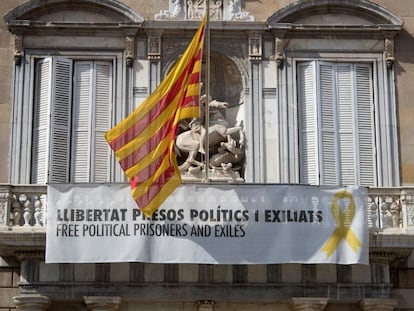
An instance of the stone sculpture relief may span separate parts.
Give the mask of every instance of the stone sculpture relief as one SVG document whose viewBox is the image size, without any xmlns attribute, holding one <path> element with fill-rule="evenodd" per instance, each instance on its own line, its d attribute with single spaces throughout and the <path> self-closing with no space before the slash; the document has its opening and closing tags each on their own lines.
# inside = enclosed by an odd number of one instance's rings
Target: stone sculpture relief
<svg viewBox="0 0 414 311">
<path fill-rule="evenodd" d="M 242 181 L 240 173 L 244 160 L 245 136 L 242 122 L 232 126 L 225 116 L 225 111 L 229 106 L 227 102 L 212 100 L 206 103 L 206 97 L 204 94 L 200 100 L 200 105 L 202 109 L 201 117 L 198 119 L 194 119 L 185 124 L 181 124 L 182 132 L 176 137 L 176 151 L 179 164 L 179 168 L 184 179 L 192 178 L 199 179 L 203 178 L 205 166 L 203 159 L 206 155 L 206 137 L 208 134 L 209 147 L 208 155 L 209 157 L 209 177 L 213 180 L 225 180 Z M 209 106 L 209 125 L 207 129 L 204 123 L 204 113 L 206 104 Z"/>
<path fill-rule="evenodd" d="M 160 11 L 161 12 L 155 15 L 155 19 L 167 19 L 171 20 L 176 19 L 201 20 L 205 14 L 206 0 L 169 0 L 169 9 Z M 239 20 L 254 21 L 254 17 L 249 14 L 251 13 L 242 11 L 241 0 L 222 0 L 224 1 L 216 0 L 210 0 L 210 18 L 213 20 Z"/>
</svg>

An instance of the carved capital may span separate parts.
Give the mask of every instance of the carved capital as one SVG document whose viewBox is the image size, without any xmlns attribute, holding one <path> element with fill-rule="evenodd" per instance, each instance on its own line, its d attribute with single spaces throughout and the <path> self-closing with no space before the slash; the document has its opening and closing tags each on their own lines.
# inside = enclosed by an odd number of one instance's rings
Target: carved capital
<svg viewBox="0 0 414 311">
<path fill-rule="evenodd" d="M 275 57 L 276 63 L 278 68 L 282 69 L 284 65 L 285 54 L 284 53 L 285 40 L 281 37 L 275 37 Z"/>
<path fill-rule="evenodd" d="M 262 58 L 262 38 L 260 34 L 257 34 L 253 33 L 249 35 L 249 56 L 250 60 L 256 61 L 260 61 Z"/>
<path fill-rule="evenodd" d="M 388 69 L 392 69 L 394 62 L 395 58 L 394 57 L 394 36 L 389 35 L 387 36 L 386 36 L 384 40 L 385 40 L 384 51 L 386 64 Z"/>
<path fill-rule="evenodd" d="M 360 303 L 362 310 L 367 311 L 390 311 L 394 310 L 397 306 L 397 300 L 393 299 L 385 299 L 369 298 L 365 298 L 367 299 L 363 299 Z"/>
<path fill-rule="evenodd" d="M 15 305 L 18 310 L 27 311 L 39 311 L 46 310 L 50 304 L 50 300 L 49 298 L 45 296 L 35 295 L 19 295 L 21 296 L 17 296 L 13 297 L 13 301 Z"/>
<path fill-rule="evenodd" d="M 148 39 L 148 59 L 151 60 L 156 61 L 160 60 L 161 54 L 161 37 L 159 36 L 149 36 Z"/>
<path fill-rule="evenodd" d="M 129 68 L 130 67 L 133 65 L 133 61 L 135 56 L 134 50 L 135 52 L 135 37 L 131 35 L 126 35 L 125 40 L 126 38 L 125 45 L 125 54 L 126 64 Z"/>
<path fill-rule="evenodd" d="M 95 311 L 114 311 L 118 310 L 121 302 L 121 297 L 115 296 L 84 296 L 84 301 L 86 306 L 88 310 Z"/>
<path fill-rule="evenodd" d="M 17 34 L 15 35 L 14 36 L 14 58 L 16 65 L 20 65 L 22 61 L 23 55 L 23 39 L 21 34 Z"/>
<path fill-rule="evenodd" d="M 320 311 L 324 310 L 328 302 L 328 298 L 292 298 L 292 304 L 291 302 L 292 310 L 295 311 Z"/>
</svg>

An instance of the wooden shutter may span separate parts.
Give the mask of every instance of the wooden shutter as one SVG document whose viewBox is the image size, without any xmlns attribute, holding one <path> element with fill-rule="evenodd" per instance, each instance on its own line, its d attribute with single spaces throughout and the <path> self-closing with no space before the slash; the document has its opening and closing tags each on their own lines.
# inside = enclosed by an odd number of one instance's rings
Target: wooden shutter
<svg viewBox="0 0 414 311">
<path fill-rule="evenodd" d="M 345 185 L 353 185 L 357 183 L 356 177 L 357 173 L 356 166 L 356 143 L 354 137 L 355 129 L 354 124 L 355 114 L 354 105 L 355 107 L 354 95 L 353 68 L 352 64 L 345 63 L 343 64 L 336 64 L 336 74 L 337 90 L 338 94 L 337 98 L 338 114 L 338 133 L 340 152 L 339 150 L 340 159 L 338 175 L 341 177 L 338 183 Z"/>
<path fill-rule="evenodd" d="M 70 132 L 70 124 L 72 88 L 72 60 L 61 58 L 54 58 L 55 70 L 53 78 L 55 79 L 54 82 L 52 102 L 51 117 L 51 148 L 49 182 L 69 182 L 69 176 Z"/>
<path fill-rule="evenodd" d="M 110 128 L 111 124 L 112 82 L 112 64 L 108 62 L 84 61 L 75 61 L 74 78 L 74 98 L 73 119 L 72 176 L 71 180 L 74 182 L 102 182 L 109 181 L 109 174 L 110 150 L 104 138 L 104 132 Z"/>
<path fill-rule="evenodd" d="M 39 61 L 36 65 L 36 72 L 34 98 L 33 142 L 32 167 L 32 182 L 36 183 L 57 182 L 68 182 L 69 162 L 70 120 L 71 86 L 72 68 L 72 64 L 71 60 L 60 58 L 47 58 Z"/>
<path fill-rule="evenodd" d="M 52 58 L 41 60 L 36 63 L 35 71 L 34 104 L 33 127 L 33 138 L 32 142 L 33 146 L 32 153 L 32 171 L 31 175 L 32 183 L 43 184 L 47 182 L 48 168 L 48 161 L 49 139 L 50 109 L 51 97 L 50 99 L 51 86 Z"/>
<path fill-rule="evenodd" d="M 332 63 L 315 61 L 298 64 L 298 102 L 300 134 L 300 155 L 301 167 L 300 182 L 305 183 L 331 185 L 376 185 L 375 139 L 372 86 L 372 66 L 368 64 Z"/>
<path fill-rule="evenodd" d="M 320 160 L 320 178 L 319 183 L 329 185 L 335 185 L 339 183 L 338 176 L 338 150 L 337 143 L 338 143 L 336 127 L 337 122 L 336 117 L 336 95 L 335 72 L 335 68 L 333 64 L 329 63 L 319 63 L 319 83 L 318 87 L 319 93 L 319 101 L 318 105 L 320 122 L 319 123 L 319 128 L 320 136 L 319 140 Z"/>
<path fill-rule="evenodd" d="M 365 186 L 372 185 L 376 185 L 376 175 L 375 146 L 373 102 L 372 67 L 366 64 L 356 64 L 355 67 L 356 93 L 357 128 L 358 128 L 357 134 L 359 162 L 358 164 L 359 178 L 359 184 Z"/>
<path fill-rule="evenodd" d="M 297 80 L 298 82 L 298 100 L 300 136 L 300 179 L 301 183 L 310 184 L 319 184 L 319 177 L 317 131 L 317 113 L 316 100 L 317 96 L 316 91 L 316 81 L 315 62 L 306 62 L 298 64 Z"/>
<path fill-rule="evenodd" d="M 110 154 L 110 149 L 104 137 L 104 133 L 111 128 L 112 86 L 113 82 L 112 73 L 112 65 L 108 62 L 95 62 L 96 83 L 95 94 L 94 126 L 92 129 L 92 136 L 94 144 L 92 172 L 93 180 L 97 182 L 102 182 L 109 181 Z"/>
<path fill-rule="evenodd" d="M 90 138 L 90 125 L 92 118 L 92 114 L 91 109 L 93 97 L 93 62 L 89 61 L 77 61 L 74 65 L 74 81 L 73 112 L 72 143 L 71 179 L 72 182 L 89 182 L 90 170 L 90 161 L 91 147 L 92 149 Z"/>
</svg>

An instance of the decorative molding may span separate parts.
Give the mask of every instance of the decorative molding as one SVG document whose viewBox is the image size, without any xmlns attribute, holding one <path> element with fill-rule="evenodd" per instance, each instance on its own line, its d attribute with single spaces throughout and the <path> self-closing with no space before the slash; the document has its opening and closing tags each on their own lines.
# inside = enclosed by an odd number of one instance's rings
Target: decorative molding
<svg viewBox="0 0 414 311">
<path fill-rule="evenodd" d="M 276 36 L 275 39 L 275 59 L 277 67 L 277 68 L 282 69 L 283 69 L 285 57 L 284 49 L 285 45 L 285 40 L 281 37 Z"/>
<path fill-rule="evenodd" d="M 148 96 L 148 91 L 149 93 L 148 87 L 134 87 L 133 90 L 133 96 L 135 97 Z"/>
<path fill-rule="evenodd" d="M 21 65 L 23 56 L 23 36 L 20 34 L 15 34 L 14 37 L 14 60 L 16 65 Z"/>
<path fill-rule="evenodd" d="M 46 310 L 50 304 L 50 298 L 49 298 L 45 296 L 35 295 L 19 295 L 21 296 L 16 296 L 12 298 L 14 303 L 16 306 L 17 310 L 28 311 L 37 311 Z"/>
<path fill-rule="evenodd" d="M 117 296 L 84 296 L 84 302 L 88 310 L 95 311 L 114 311 L 118 310 L 121 302 L 121 297 Z"/>
<path fill-rule="evenodd" d="M 397 306 L 397 300 L 395 299 L 390 299 L 370 298 L 364 298 L 360 303 L 360 305 L 363 311 L 390 311 L 394 310 Z"/>
<path fill-rule="evenodd" d="M 132 67 L 135 56 L 135 37 L 131 35 L 126 35 L 125 40 L 125 56 L 126 64 L 128 67 Z"/>
<path fill-rule="evenodd" d="M 394 60 L 395 62 L 394 51 L 394 34 L 387 34 L 385 35 L 384 44 L 384 49 L 385 59 L 387 67 L 389 70 L 393 68 Z"/>
<path fill-rule="evenodd" d="M 291 301 L 292 309 L 295 311 L 320 311 L 324 310 L 327 305 L 328 301 L 328 298 L 309 298 L 306 297 L 302 298 L 292 298 L 292 303 Z"/>
<path fill-rule="evenodd" d="M 249 59 L 252 61 L 261 61 L 262 59 L 262 35 L 255 32 L 253 32 L 249 34 Z"/>
<path fill-rule="evenodd" d="M 149 36 L 148 39 L 148 59 L 152 61 L 159 61 L 161 57 L 161 37 L 159 36 Z"/>
</svg>

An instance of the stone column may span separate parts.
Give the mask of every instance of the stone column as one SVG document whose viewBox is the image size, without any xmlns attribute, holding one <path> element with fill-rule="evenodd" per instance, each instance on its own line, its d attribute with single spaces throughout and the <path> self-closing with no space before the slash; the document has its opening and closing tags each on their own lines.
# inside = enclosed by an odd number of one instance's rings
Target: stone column
<svg viewBox="0 0 414 311">
<path fill-rule="evenodd" d="M 39 311 L 46 310 L 50 304 L 50 300 L 49 298 L 45 296 L 35 295 L 19 295 L 21 296 L 17 296 L 13 297 L 13 301 L 17 309 L 17 310 L 28 311 Z"/>
<path fill-rule="evenodd" d="M 320 311 L 324 310 L 328 302 L 328 298 L 292 298 L 292 310 L 295 311 Z"/>
<path fill-rule="evenodd" d="M 214 301 L 210 300 L 199 300 L 198 302 L 197 300 L 198 311 L 214 311 Z"/>
<path fill-rule="evenodd" d="M 95 311 L 114 311 L 118 310 L 121 302 L 121 297 L 115 296 L 85 296 L 84 298 L 84 302 L 88 310 Z"/>
<path fill-rule="evenodd" d="M 362 300 L 360 304 L 363 311 L 390 311 L 394 310 L 397 306 L 397 300 L 393 299 L 370 298 L 367 298 Z"/>
</svg>

